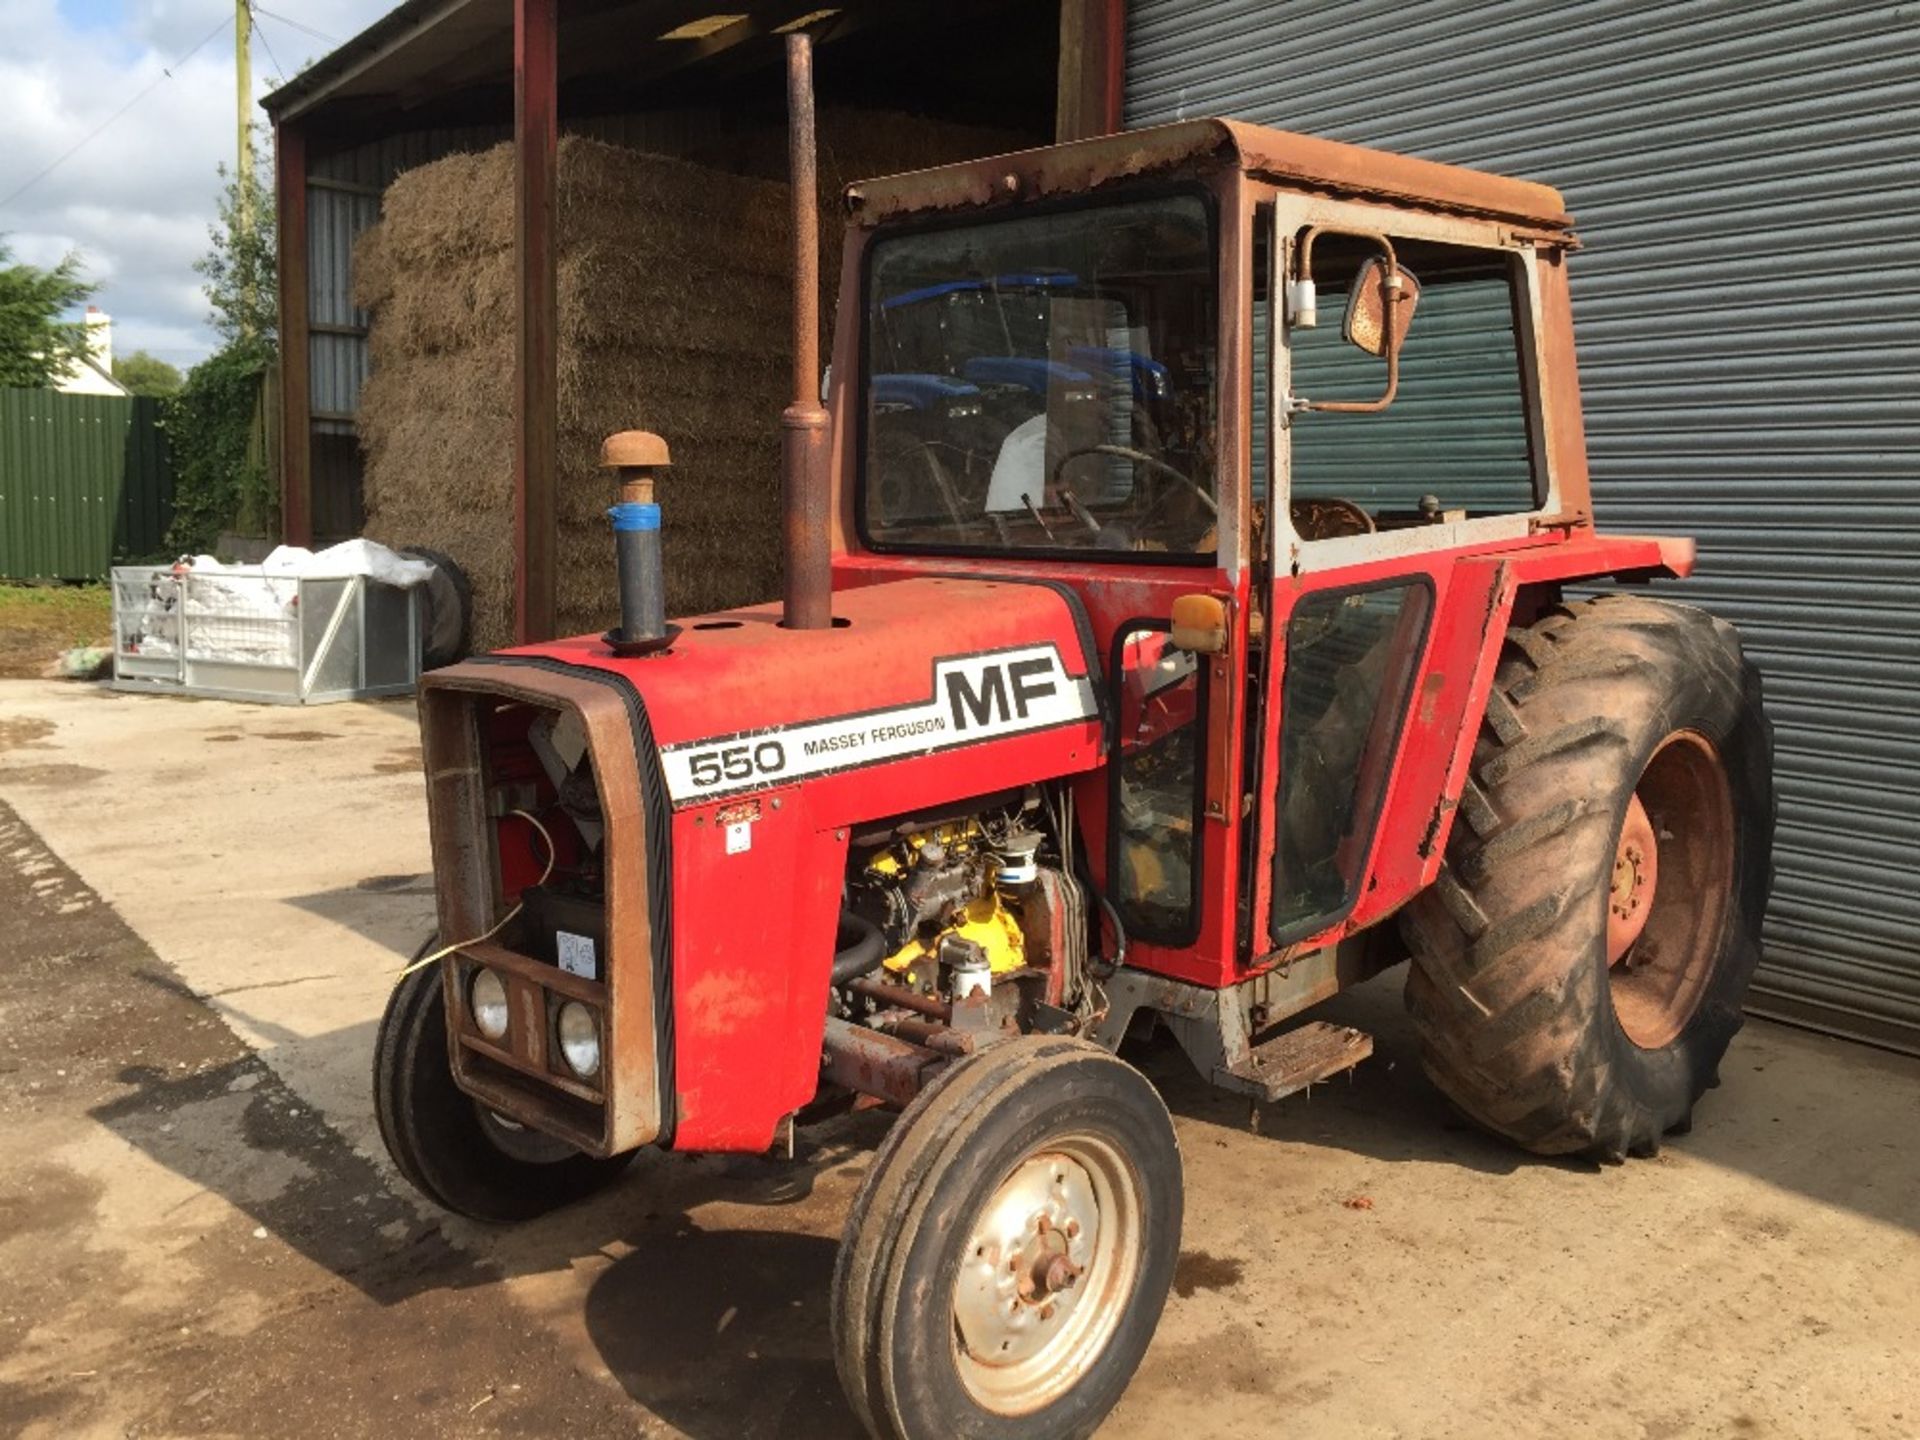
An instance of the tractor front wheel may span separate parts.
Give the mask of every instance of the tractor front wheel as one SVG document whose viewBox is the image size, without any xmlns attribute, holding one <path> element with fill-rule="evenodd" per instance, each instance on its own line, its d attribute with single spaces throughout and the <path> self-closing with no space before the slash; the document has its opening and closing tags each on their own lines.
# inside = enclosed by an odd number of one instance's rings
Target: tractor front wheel
<svg viewBox="0 0 1920 1440">
<path fill-rule="evenodd" d="M 918 1097 L 891 1130 L 853 1203 L 834 1279 L 831 1314 L 836 1360 L 848 1397 L 870 1432 L 881 1440 L 932 1440 L 960 1434 L 982 1440 L 1088 1436 L 1119 1400 L 1148 1346 L 1165 1302 L 1178 1252 L 1183 1200 L 1179 1155 L 1171 1121 L 1157 1093 L 1133 1067 L 1082 1041 L 1030 1037 L 999 1043 L 951 1066 Z"/>
<path fill-rule="evenodd" d="M 1428 1074 L 1457 1105 L 1485 1126 L 1538 1153 L 1588 1153 L 1611 1159 L 1654 1151 L 1666 1132 L 1685 1129 L 1741 1020 L 1741 1004 L 1759 954 L 1760 926 L 1771 881 L 1771 732 L 1760 703 L 1760 680 L 1731 627 L 1699 610 L 1636 597 L 1608 596 L 1560 609 L 1507 637 L 1439 881 L 1408 908 L 1403 926 L 1415 963 L 1406 988 Z"/>
<path fill-rule="evenodd" d="M 478 1104 L 458 1088 L 452 1077 L 442 975 L 437 964 L 404 976 L 391 994 L 376 1036 L 373 1082 L 376 1118 L 386 1148 L 402 1176 L 440 1207 L 481 1222 L 504 1224 L 532 1219 L 599 1190 L 618 1177 L 631 1161 L 631 1153 L 604 1159 L 587 1156 L 569 1145 L 526 1128 Z"/>
</svg>

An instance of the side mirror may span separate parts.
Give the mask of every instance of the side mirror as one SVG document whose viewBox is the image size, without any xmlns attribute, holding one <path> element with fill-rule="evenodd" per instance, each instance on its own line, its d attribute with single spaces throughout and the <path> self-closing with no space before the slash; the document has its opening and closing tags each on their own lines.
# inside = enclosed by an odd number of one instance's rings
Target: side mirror
<svg viewBox="0 0 1920 1440">
<path fill-rule="evenodd" d="M 1300 329 L 1312 325 L 1317 317 L 1313 264 L 1314 243 L 1323 234 L 1335 234 L 1372 243 L 1379 251 L 1359 264 L 1351 286 L 1343 326 L 1343 338 L 1368 354 L 1384 357 L 1387 367 L 1386 390 L 1374 400 L 1315 400 L 1294 394 L 1287 398 L 1287 412 L 1381 413 L 1393 403 L 1399 383 L 1399 354 L 1419 297 L 1418 281 L 1398 264 L 1391 241 L 1384 233 L 1314 225 L 1303 232 L 1295 251 L 1295 271 L 1288 293 L 1289 324 Z"/>
<path fill-rule="evenodd" d="M 1413 273 L 1397 265 L 1390 270 L 1380 257 L 1370 257 L 1358 268 L 1351 290 L 1343 324 L 1343 339 L 1371 356 L 1386 357 L 1389 343 L 1397 352 L 1410 326 L 1420 294 L 1420 285 Z"/>
</svg>

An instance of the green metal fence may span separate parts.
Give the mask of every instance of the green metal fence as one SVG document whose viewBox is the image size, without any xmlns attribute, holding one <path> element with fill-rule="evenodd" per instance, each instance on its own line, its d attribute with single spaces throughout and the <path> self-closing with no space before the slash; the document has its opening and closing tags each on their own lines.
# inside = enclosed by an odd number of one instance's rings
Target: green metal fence
<svg viewBox="0 0 1920 1440">
<path fill-rule="evenodd" d="M 51 391 L 0 388 L 0 579 L 103 580 L 114 561 L 159 554 L 172 513 L 173 480 L 159 423 L 159 402 L 153 399 L 69 395 Z"/>
</svg>

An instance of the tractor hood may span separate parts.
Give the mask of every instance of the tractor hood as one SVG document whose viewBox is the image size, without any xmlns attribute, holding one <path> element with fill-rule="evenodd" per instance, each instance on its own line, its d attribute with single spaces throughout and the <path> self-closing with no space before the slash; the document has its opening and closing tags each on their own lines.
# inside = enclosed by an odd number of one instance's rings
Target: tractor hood
<svg viewBox="0 0 1920 1440">
<path fill-rule="evenodd" d="M 1046 582 L 929 577 L 881 583 L 835 593 L 833 627 L 812 632 L 783 629 L 778 604 L 683 619 L 671 648 L 655 656 L 623 659 L 597 637 L 582 637 L 498 653 L 469 665 L 568 667 L 616 676 L 634 691 L 645 715 L 669 801 L 675 811 L 800 784 L 807 789 L 811 814 L 822 824 L 851 823 L 1094 768 L 1101 760 L 1103 694 L 1092 633 L 1076 596 Z M 989 765 L 979 747 L 995 748 Z"/>
</svg>

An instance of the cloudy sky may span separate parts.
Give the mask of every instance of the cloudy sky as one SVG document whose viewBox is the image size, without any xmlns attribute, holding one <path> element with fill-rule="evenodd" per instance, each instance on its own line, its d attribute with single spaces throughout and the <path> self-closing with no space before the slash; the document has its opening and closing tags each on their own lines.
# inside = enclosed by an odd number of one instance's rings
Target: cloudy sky
<svg viewBox="0 0 1920 1440">
<path fill-rule="evenodd" d="M 101 288 L 95 302 L 113 316 L 116 354 L 144 349 L 183 368 L 204 357 L 214 346 L 194 261 L 206 251 L 220 186 L 215 166 L 235 160 L 233 0 L 0 0 L 0 229 L 18 258 L 43 266 L 76 249 Z M 256 98 L 390 9 L 392 0 L 274 0 L 256 13 L 252 55 Z M 87 137 L 150 84 L 153 88 L 91 139 Z"/>
</svg>

